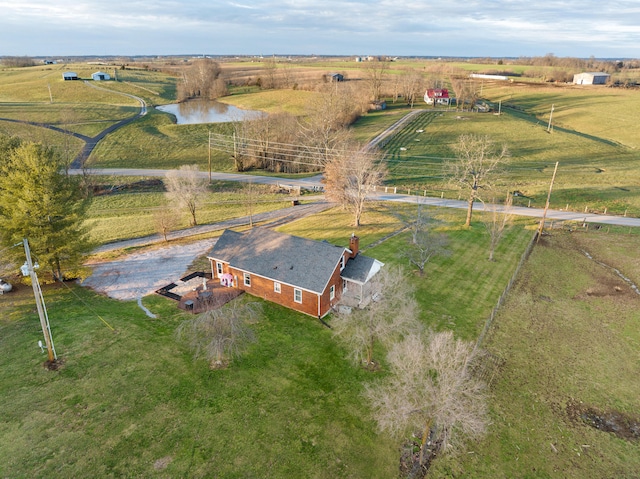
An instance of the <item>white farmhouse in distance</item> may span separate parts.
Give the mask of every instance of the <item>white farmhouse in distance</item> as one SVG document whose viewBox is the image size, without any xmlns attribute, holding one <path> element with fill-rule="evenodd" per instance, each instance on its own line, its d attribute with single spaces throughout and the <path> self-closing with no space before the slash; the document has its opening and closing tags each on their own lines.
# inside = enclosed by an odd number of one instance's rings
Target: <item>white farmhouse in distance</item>
<svg viewBox="0 0 640 479">
<path fill-rule="evenodd" d="M 609 74 L 602 72 L 585 72 L 574 75 L 573 80 L 573 84 L 583 85 L 587 85 L 606 84 L 610 76 Z"/>
<path fill-rule="evenodd" d="M 99 71 L 92 74 L 92 79 L 95 81 L 101 81 L 110 80 L 111 78 L 109 74 Z"/>
</svg>

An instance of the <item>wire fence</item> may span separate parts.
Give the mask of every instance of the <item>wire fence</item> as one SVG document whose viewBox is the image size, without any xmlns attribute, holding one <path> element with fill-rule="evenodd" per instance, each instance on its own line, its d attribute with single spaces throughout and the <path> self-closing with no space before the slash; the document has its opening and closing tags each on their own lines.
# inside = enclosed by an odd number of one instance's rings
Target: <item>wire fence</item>
<svg viewBox="0 0 640 479">
<path fill-rule="evenodd" d="M 478 338 L 476 345 L 476 350 L 481 347 L 487 333 L 491 327 L 494 320 L 499 310 L 503 304 L 518 276 L 523 265 L 529 257 L 536 241 L 537 235 L 537 231 L 535 232 L 522 255 L 514 272 L 507 285 L 500 296 L 495 307 L 494 307 L 486 321 L 483 329 Z"/>
</svg>

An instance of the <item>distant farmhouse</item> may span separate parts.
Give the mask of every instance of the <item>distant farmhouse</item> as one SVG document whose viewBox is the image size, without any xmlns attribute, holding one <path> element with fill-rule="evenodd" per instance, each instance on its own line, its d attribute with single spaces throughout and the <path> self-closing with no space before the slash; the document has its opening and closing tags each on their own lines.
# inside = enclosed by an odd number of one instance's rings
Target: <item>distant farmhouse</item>
<svg viewBox="0 0 640 479">
<path fill-rule="evenodd" d="M 440 105 L 449 105 L 451 100 L 447 89 L 428 89 L 424 96 L 424 101 L 429 105 L 439 104 Z"/>
<path fill-rule="evenodd" d="M 62 74 L 63 80 L 68 81 L 73 80 L 77 80 L 79 79 L 77 73 L 69 71 L 67 72 L 65 72 Z"/>
<path fill-rule="evenodd" d="M 109 74 L 99 71 L 92 74 L 92 79 L 95 81 L 101 81 L 110 80 L 111 78 Z"/>
<path fill-rule="evenodd" d="M 284 234 L 262 228 L 255 228 L 243 233 L 226 229 L 207 256 L 211 264 L 213 278 L 217 279 L 225 286 L 238 288 L 250 294 L 315 317 L 323 317 L 339 303 L 362 308 L 371 301 L 370 281 L 384 264 L 378 260 L 359 254 L 359 237 L 351 236 L 349 248 L 339 247 L 324 241 L 317 241 Z"/>
<path fill-rule="evenodd" d="M 585 72 L 574 75 L 573 80 L 573 84 L 584 85 L 589 85 L 606 84 L 610 77 L 610 75 L 606 73 L 602 72 Z"/>
</svg>

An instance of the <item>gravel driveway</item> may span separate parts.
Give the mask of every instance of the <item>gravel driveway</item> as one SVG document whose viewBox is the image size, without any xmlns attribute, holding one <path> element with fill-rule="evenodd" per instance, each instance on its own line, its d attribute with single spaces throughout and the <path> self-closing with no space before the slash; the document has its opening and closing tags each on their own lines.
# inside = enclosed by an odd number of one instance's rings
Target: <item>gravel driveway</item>
<svg viewBox="0 0 640 479">
<path fill-rule="evenodd" d="M 149 294 L 185 275 L 188 267 L 195 259 L 209 251 L 215 243 L 216 239 L 206 239 L 186 245 L 175 245 L 143 252 L 129 254 L 114 261 L 97 262 L 88 264 L 93 268 L 92 275 L 83 281 L 82 285 L 106 294 L 112 298 L 120 300 L 134 300 Z"/>
</svg>

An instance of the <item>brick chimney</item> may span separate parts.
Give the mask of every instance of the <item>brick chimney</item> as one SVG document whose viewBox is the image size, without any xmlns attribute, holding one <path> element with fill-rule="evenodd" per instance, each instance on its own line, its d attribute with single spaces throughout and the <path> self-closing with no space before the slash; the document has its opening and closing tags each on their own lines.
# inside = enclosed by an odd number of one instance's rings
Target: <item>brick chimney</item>
<svg viewBox="0 0 640 479">
<path fill-rule="evenodd" d="M 349 249 L 350 249 L 352 253 L 351 252 L 350 258 L 355 258 L 359 251 L 359 237 L 354 234 L 352 234 L 349 244 Z"/>
</svg>

